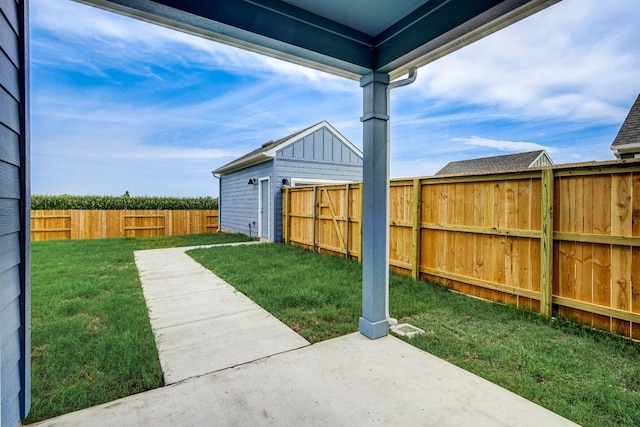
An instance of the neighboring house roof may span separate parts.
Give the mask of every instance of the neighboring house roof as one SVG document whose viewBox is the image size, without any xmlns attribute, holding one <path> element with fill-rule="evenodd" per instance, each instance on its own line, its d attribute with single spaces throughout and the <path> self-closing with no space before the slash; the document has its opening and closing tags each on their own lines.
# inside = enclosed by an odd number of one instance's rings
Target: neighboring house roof
<svg viewBox="0 0 640 427">
<path fill-rule="evenodd" d="M 553 163 L 545 150 L 537 150 L 537 151 L 497 156 L 450 162 L 435 174 L 438 175 L 462 174 L 523 169 L 540 165 L 552 165 Z"/>
<path fill-rule="evenodd" d="M 278 140 L 265 142 L 261 147 L 246 154 L 214 170 L 213 173 L 220 174 L 228 173 L 268 161 L 275 158 L 276 152 L 324 127 L 328 129 L 346 145 L 362 158 L 362 151 L 354 145 L 343 136 L 330 124 L 326 120 L 319 123 L 301 130 Z"/>
<path fill-rule="evenodd" d="M 613 151 L 616 158 L 621 158 L 622 155 L 627 154 L 633 154 L 640 153 L 640 93 L 632 106 L 626 118 L 621 127 L 610 148 Z"/>
</svg>

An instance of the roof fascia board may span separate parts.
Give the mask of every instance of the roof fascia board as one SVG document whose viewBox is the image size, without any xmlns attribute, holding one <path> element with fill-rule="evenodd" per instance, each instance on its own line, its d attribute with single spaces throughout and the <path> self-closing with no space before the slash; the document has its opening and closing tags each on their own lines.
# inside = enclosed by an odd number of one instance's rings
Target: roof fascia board
<svg viewBox="0 0 640 427">
<path fill-rule="evenodd" d="M 356 80 L 374 70 L 389 74 L 392 80 L 403 75 L 413 67 L 420 67 L 499 30 L 561 0 L 478 0 L 471 3 L 461 0 L 434 0 L 427 3 L 375 38 L 286 3 L 272 0 L 217 0 L 213 2 L 177 0 L 75 0 L 88 4 L 255 52 L 344 77 Z M 438 8 L 444 8 L 456 17 L 448 17 L 436 32 L 431 29 L 433 19 L 425 19 L 425 14 L 438 13 Z M 486 10 L 477 16 L 465 11 L 470 8 L 476 12 Z"/>
<path fill-rule="evenodd" d="M 354 145 L 335 129 L 331 124 L 326 121 L 322 121 L 306 130 L 306 131 L 295 135 L 263 153 L 263 155 L 273 158 L 275 157 L 277 152 L 313 133 L 325 127 L 329 129 L 333 134 L 339 138 L 342 143 L 346 145 L 362 158 L 363 156 L 362 151 Z"/>
<path fill-rule="evenodd" d="M 640 152 L 640 142 L 636 143 L 622 144 L 615 145 L 610 145 L 610 149 L 616 153 L 620 153 L 637 152 L 635 151 Z"/>
<path fill-rule="evenodd" d="M 389 73 L 391 79 L 395 79 L 407 73 L 413 67 L 421 67 L 527 17 L 556 3 L 561 0 L 504 0 L 477 16 L 452 28 L 433 39 L 429 39 L 432 34 L 423 36 L 421 43 L 418 38 L 421 34 L 413 34 L 413 41 L 410 45 L 400 42 L 401 38 L 399 34 L 385 41 L 380 38 L 383 45 L 377 47 L 377 60 L 376 65 L 377 71 Z M 402 31 L 418 31 L 415 29 L 407 28 Z M 458 3 L 459 8 L 465 7 L 469 4 L 465 2 L 463 7 Z M 427 24 L 419 21 L 423 25 Z"/>
<path fill-rule="evenodd" d="M 425 43 L 435 39 L 457 27 L 478 15 L 484 13 L 502 0 L 476 0 L 472 2 L 466 2 L 462 8 L 457 0 L 433 0 L 426 3 L 410 14 L 393 25 L 376 37 L 376 49 L 377 53 L 376 66 L 380 69 L 382 64 L 386 64 L 399 57 L 418 48 Z"/>
<path fill-rule="evenodd" d="M 114 12 L 171 28 L 265 55 L 355 80 L 370 72 L 374 63 L 374 55 L 372 50 L 373 38 L 350 28 L 310 13 L 283 2 L 275 2 L 271 0 L 218 0 L 214 2 L 174 0 L 75 0 Z"/>
<path fill-rule="evenodd" d="M 254 166 L 272 160 L 272 157 L 267 157 L 262 154 L 261 155 L 242 163 L 234 165 L 230 167 L 226 168 L 218 168 L 211 173 L 222 174 L 226 174 L 252 166 Z"/>
</svg>

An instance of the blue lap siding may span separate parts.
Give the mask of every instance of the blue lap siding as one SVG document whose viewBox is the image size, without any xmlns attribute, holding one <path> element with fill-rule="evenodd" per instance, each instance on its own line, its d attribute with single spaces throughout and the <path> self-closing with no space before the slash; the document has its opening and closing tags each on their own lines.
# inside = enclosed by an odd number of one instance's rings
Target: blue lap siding
<svg viewBox="0 0 640 427">
<path fill-rule="evenodd" d="M 227 175 L 223 175 L 221 179 L 220 216 L 220 226 L 223 230 L 243 233 L 254 237 L 258 237 L 258 195 L 259 179 L 266 177 L 273 179 L 273 160 L 249 167 Z M 255 179 L 257 183 L 250 185 L 248 184 L 249 179 Z"/>
<path fill-rule="evenodd" d="M 29 208 L 28 133 L 26 117 L 28 109 L 26 105 L 27 95 L 26 46 L 28 42 L 25 30 L 26 3 L 22 1 L 0 0 L 0 426 L 16 426 L 28 413 L 30 398 L 30 361 L 29 238 Z"/>
</svg>

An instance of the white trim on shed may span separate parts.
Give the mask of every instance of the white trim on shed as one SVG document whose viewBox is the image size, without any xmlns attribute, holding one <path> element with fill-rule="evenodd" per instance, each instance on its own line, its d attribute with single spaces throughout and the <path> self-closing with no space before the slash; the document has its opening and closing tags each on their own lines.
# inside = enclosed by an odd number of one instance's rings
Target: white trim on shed
<svg viewBox="0 0 640 427">
<path fill-rule="evenodd" d="M 266 237 L 267 240 L 272 240 L 271 231 L 271 180 L 269 176 L 258 178 L 258 237 L 261 239 Z M 266 212 L 266 225 L 267 229 L 265 234 L 263 231 L 264 227 L 264 215 L 265 209 L 263 201 L 264 199 L 267 203 Z M 267 194 L 265 198 L 263 184 L 265 181 L 267 184 Z"/>
</svg>

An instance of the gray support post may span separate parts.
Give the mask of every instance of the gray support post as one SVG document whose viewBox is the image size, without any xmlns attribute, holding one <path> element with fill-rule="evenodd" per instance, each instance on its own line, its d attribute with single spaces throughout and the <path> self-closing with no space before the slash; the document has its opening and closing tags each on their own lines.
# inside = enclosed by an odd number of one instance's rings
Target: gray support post
<svg viewBox="0 0 640 427">
<path fill-rule="evenodd" d="M 372 340 L 388 335 L 389 323 L 387 316 L 388 283 L 389 279 L 388 260 L 389 254 L 388 243 L 389 145 L 388 137 L 389 115 L 387 97 L 387 88 L 389 84 L 389 76 L 385 73 L 373 72 L 362 77 L 360 81 L 363 92 L 363 144 L 364 160 L 363 164 L 362 253 L 363 282 L 362 287 L 362 316 L 359 321 L 359 331 Z"/>
</svg>

